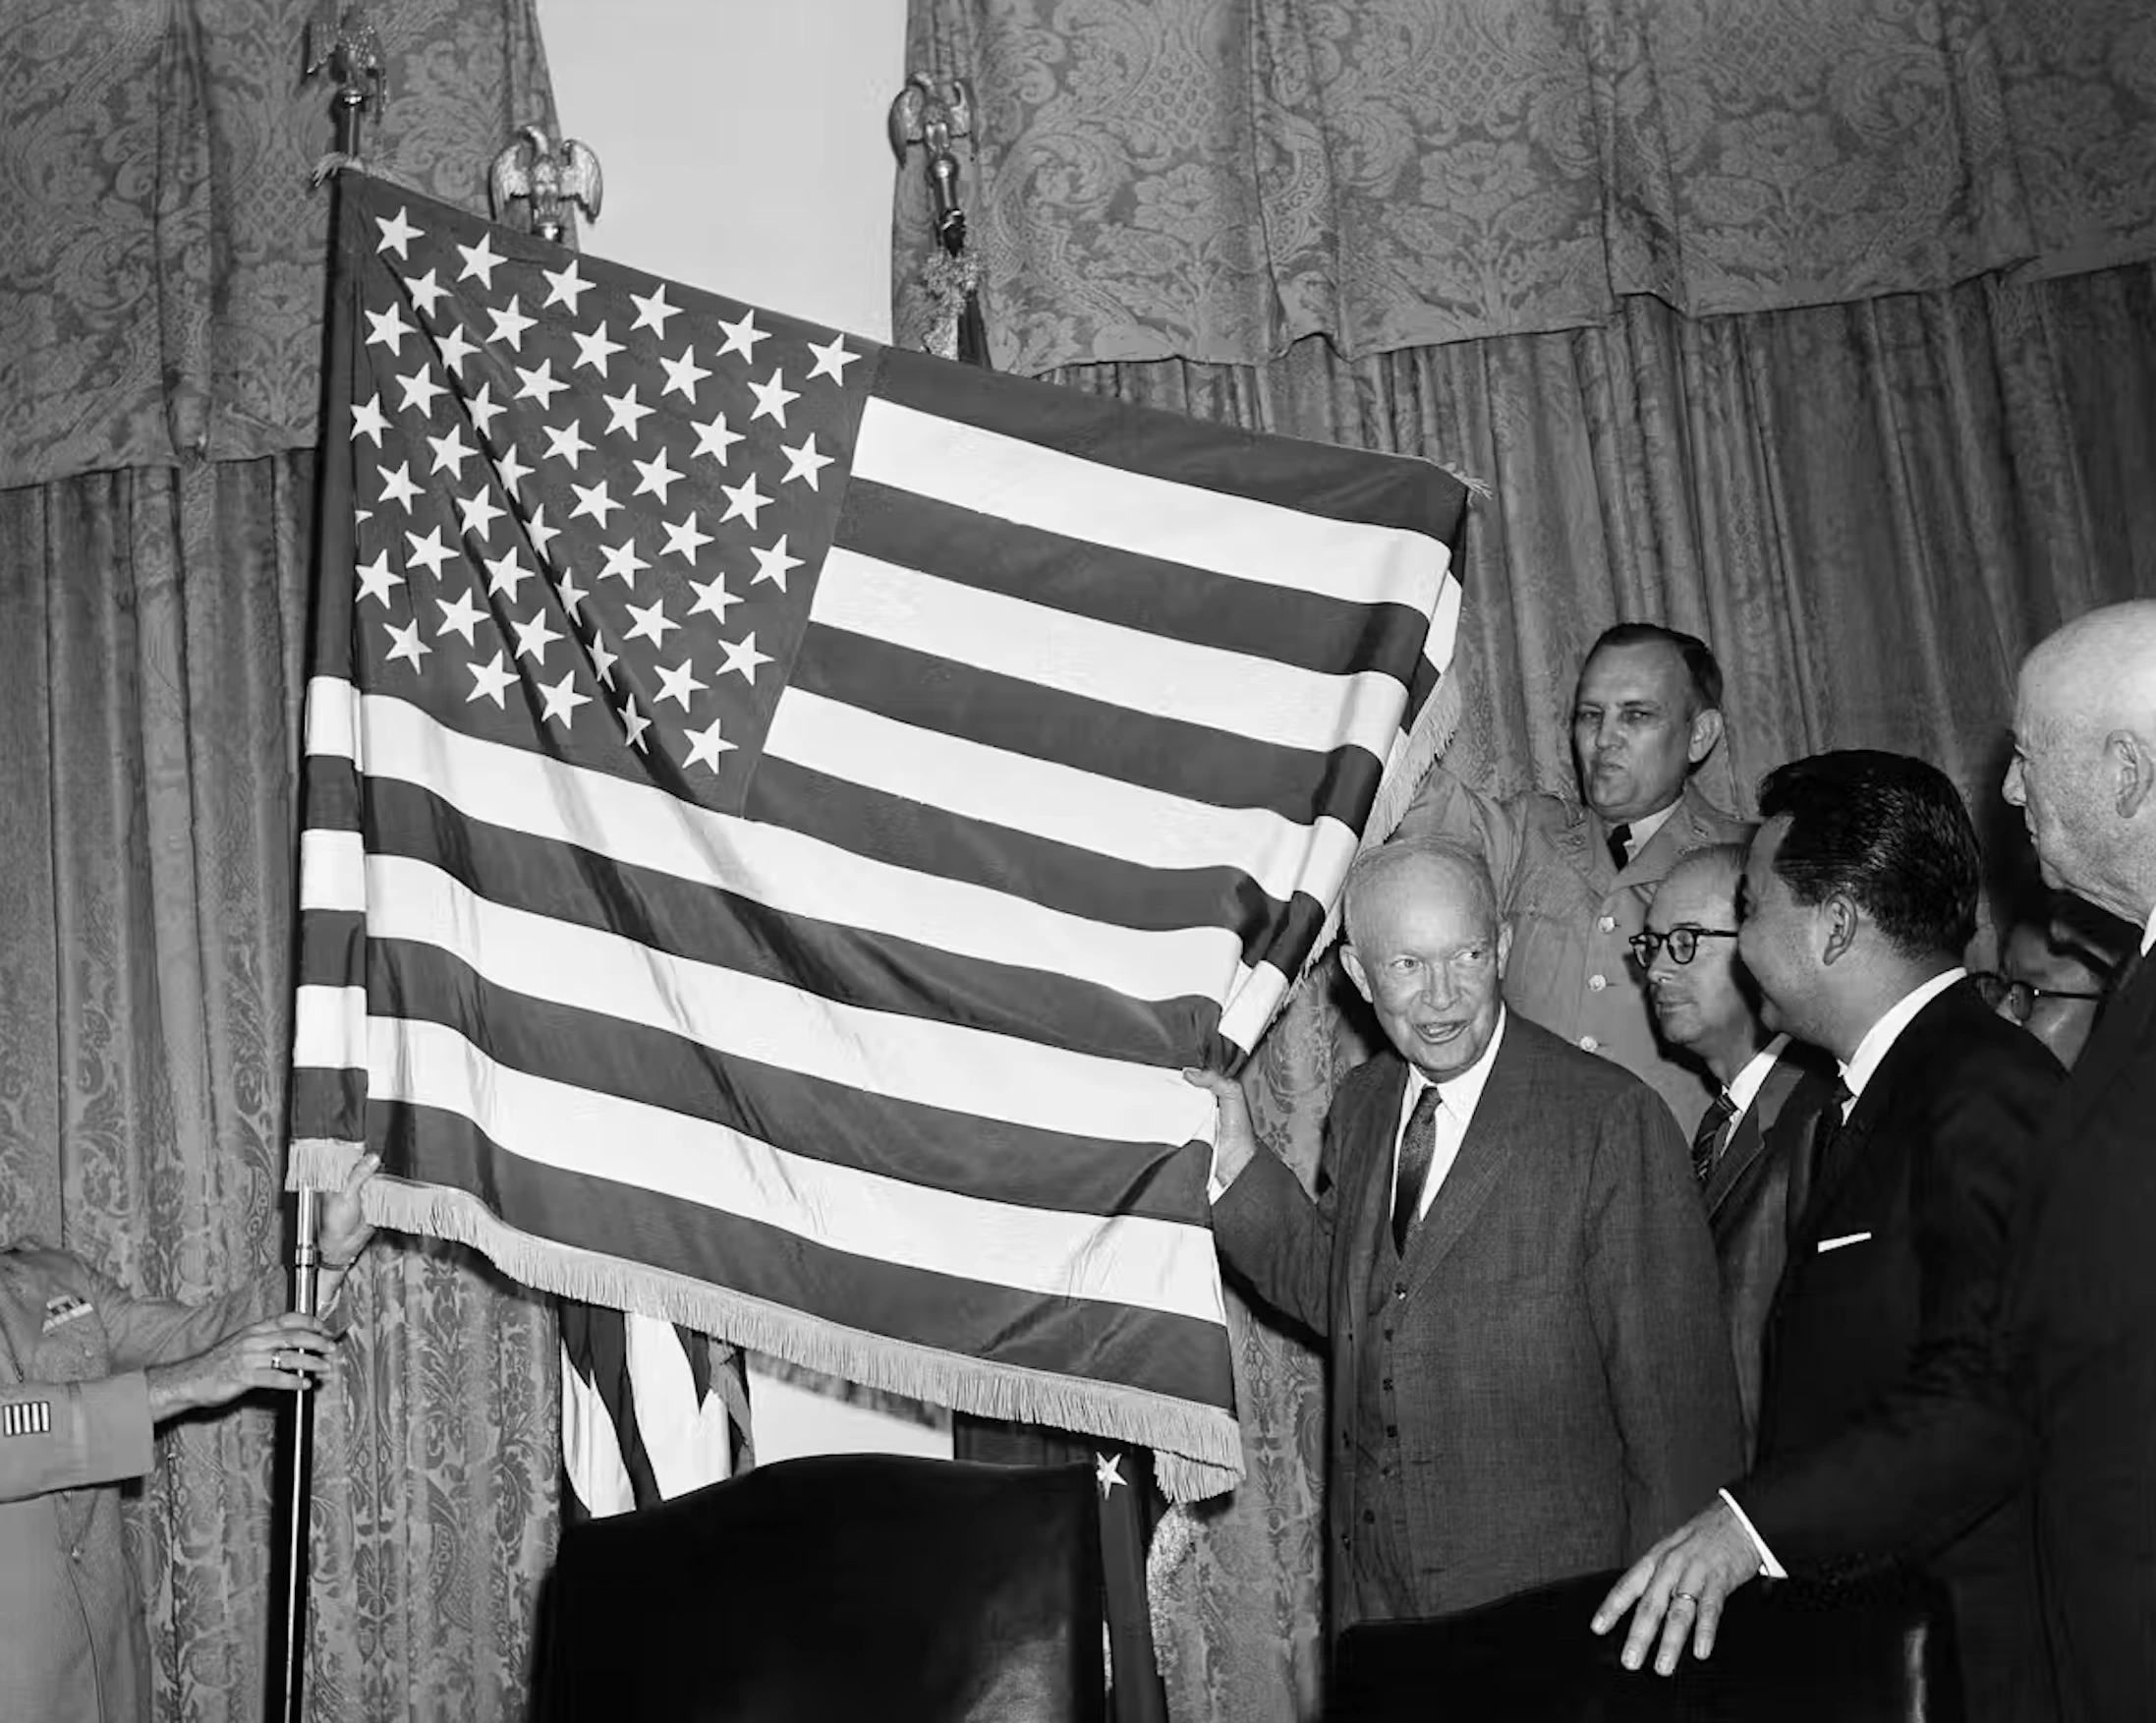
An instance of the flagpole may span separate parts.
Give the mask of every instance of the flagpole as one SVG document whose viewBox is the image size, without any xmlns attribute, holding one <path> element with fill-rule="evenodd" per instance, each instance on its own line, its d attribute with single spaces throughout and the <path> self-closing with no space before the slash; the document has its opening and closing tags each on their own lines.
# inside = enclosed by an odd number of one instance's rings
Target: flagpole
<svg viewBox="0 0 2156 1723">
<path fill-rule="evenodd" d="M 281 1607 L 273 1622 L 268 1666 L 272 1723 L 301 1723 L 307 1592 L 311 1572 L 311 1513 L 316 1395 L 304 1377 L 293 1393 L 279 1455 L 277 1527 L 272 1550 L 273 1571 L 281 1570 Z M 386 92 L 385 62 L 378 36 L 361 9 L 348 7 L 309 25 L 304 76 L 324 76 L 338 86 L 332 103 L 335 120 L 334 151 L 315 164 L 313 184 L 332 177 L 329 233 L 340 235 L 343 183 L 333 170 L 360 162 L 367 107 L 379 105 Z M 292 1264 L 292 1310 L 312 1317 L 320 1315 L 318 1232 L 320 1193 L 304 1187 L 298 1192 Z M 342 327 L 340 300 L 344 290 L 333 237 L 325 292 L 325 358 Z"/>
</svg>

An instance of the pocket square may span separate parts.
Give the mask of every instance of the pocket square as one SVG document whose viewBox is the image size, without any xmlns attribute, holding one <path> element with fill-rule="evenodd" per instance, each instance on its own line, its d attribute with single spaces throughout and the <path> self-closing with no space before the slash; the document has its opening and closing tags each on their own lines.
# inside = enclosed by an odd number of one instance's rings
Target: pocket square
<svg viewBox="0 0 2156 1723">
<path fill-rule="evenodd" d="M 1867 1231 L 1821 1240 L 1816 1247 L 1818 1253 L 1824 1253 L 1868 1240 L 1873 1236 L 1873 1233 Z"/>
</svg>

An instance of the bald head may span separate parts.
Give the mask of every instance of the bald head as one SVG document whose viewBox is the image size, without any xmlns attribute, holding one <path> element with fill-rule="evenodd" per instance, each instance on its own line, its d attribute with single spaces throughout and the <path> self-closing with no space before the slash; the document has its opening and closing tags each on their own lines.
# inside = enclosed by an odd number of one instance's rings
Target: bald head
<svg viewBox="0 0 2156 1723">
<path fill-rule="evenodd" d="M 2074 729 L 2107 731 L 2121 726 L 2156 739 L 2156 600 L 2127 602 L 2093 610 L 2060 628 L 2029 654 L 2021 673 L 2021 691 L 2033 718 Z"/>
<path fill-rule="evenodd" d="M 2044 880 L 2133 923 L 2145 922 L 2156 905 L 2156 601 L 2137 601 L 2093 610 L 2057 631 L 2029 655 L 2019 675 L 2014 721 L 2014 753 L 2002 789 L 2009 804 L 2021 808 Z"/>
<path fill-rule="evenodd" d="M 1723 901 L 1733 904 L 1748 853 L 1746 846 L 1741 844 L 1716 844 L 1684 852 L 1665 876 L 1664 890 L 1674 884 L 1680 889 L 1718 895 Z"/>
<path fill-rule="evenodd" d="M 1350 946 L 1358 944 L 1358 928 L 1366 933 L 1383 909 L 1402 897 L 1430 892 L 1457 905 L 1477 928 L 1494 935 L 1499 916 L 1495 888 L 1484 857 L 1473 849 L 1447 838 L 1400 838 L 1376 846 L 1359 856 L 1349 870 L 1343 888 L 1343 923 Z"/>
</svg>

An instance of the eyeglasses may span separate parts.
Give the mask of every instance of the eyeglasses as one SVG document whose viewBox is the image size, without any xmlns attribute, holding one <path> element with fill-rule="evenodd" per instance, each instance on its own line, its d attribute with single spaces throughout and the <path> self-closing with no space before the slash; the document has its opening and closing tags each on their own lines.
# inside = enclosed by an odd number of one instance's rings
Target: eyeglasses
<svg viewBox="0 0 2156 1723">
<path fill-rule="evenodd" d="M 1643 969 L 1651 965 L 1666 945 L 1674 961 L 1679 965 L 1689 964 L 1697 953 L 1699 941 L 1712 938 L 1737 938 L 1737 929 L 1712 929 L 1681 925 L 1663 933 L 1644 931 L 1629 938 L 1628 945 Z"/>
<path fill-rule="evenodd" d="M 1976 972 L 1969 977 L 1987 1006 L 1996 1010 L 2004 1003 L 2007 1014 L 2016 1022 L 2026 1024 L 2038 999 L 2058 999 L 2095 1002 L 2106 997 L 2100 992 L 2060 990 L 2039 987 L 2025 981 L 2011 979 L 1995 972 Z"/>
</svg>

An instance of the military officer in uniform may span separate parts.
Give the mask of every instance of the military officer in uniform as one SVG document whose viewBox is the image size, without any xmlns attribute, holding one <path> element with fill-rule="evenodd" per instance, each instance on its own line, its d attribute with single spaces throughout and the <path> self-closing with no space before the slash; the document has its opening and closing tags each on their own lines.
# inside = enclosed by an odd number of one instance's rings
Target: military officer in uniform
<svg viewBox="0 0 2156 1723">
<path fill-rule="evenodd" d="M 221 1407 L 252 1391 L 297 1389 L 326 1371 L 332 1340 L 319 1318 L 290 1312 L 282 1268 L 200 1305 L 139 1297 L 69 1252 L 20 1245 L 0 1252 L 0 1718 L 55 1723 L 142 1723 L 148 1715 L 148 1657 L 144 1616 L 122 1541 L 119 1484 L 150 1470 L 153 1425 L 184 1412 Z M 320 1233 L 320 1308 L 328 1310 L 371 1230 L 361 1215 L 359 1192 L 379 1163 L 369 1156 L 326 1206 Z"/>
<path fill-rule="evenodd" d="M 1697 1067 L 1659 1042 L 1644 992 L 1628 963 L 1630 939 L 1641 931 L 1656 889 L 1680 854 L 1708 845 L 1748 842 L 1753 828 L 1709 803 L 1691 778 L 1723 739 L 1723 675 L 1710 648 L 1696 637 L 1647 623 L 1621 623 L 1606 631 L 1592 648 L 1579 675 L 1572 715 L 1572 745 L 1582 803 L 1544 793 L 1492 798 L 1436 767 L 1403 819 L 1401 836 L 1449 836 L 1482 850 L 1499 888 L 1502 911 L 1514 933 L 1504 996 L 1508 1006 L 1577 1046 L 1630 1068 L 1657 1090 L 1688 1135 L 1705 1112 L 1711 1094 Z"/>
</svg>

